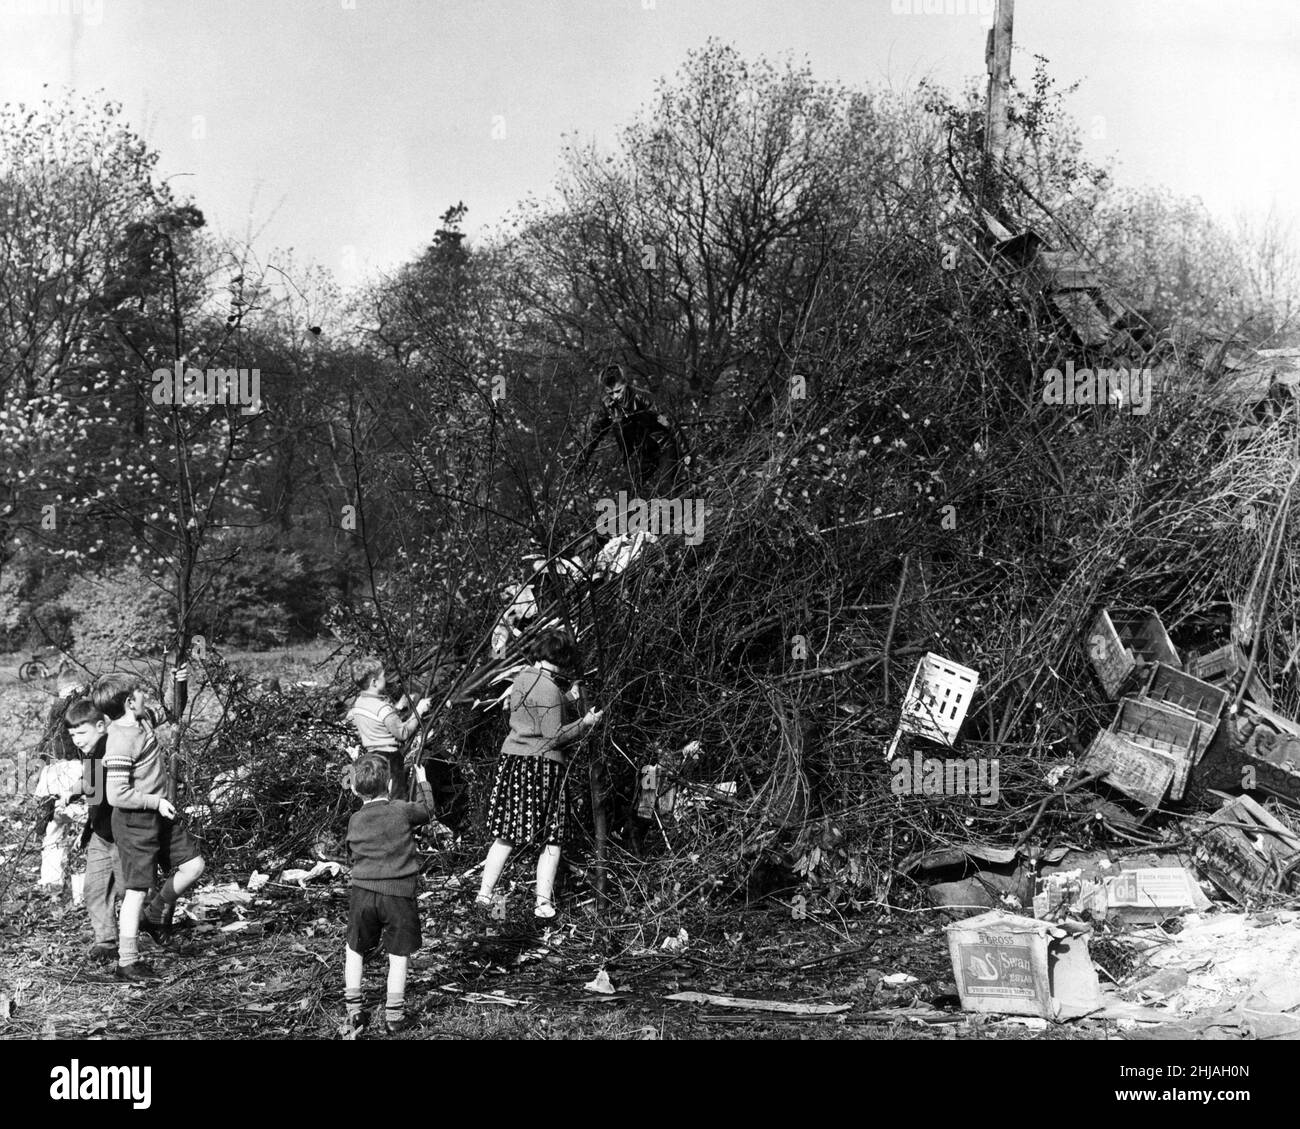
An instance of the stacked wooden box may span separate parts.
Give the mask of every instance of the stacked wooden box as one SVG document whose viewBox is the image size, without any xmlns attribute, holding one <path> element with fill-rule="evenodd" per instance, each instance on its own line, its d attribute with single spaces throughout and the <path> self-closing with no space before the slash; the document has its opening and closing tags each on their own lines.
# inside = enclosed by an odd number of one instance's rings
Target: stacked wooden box
<svg viewBox="0 0 1300 1129">
<path fill-rule="evenodd" d="M 1149 609 L 1127 612 L 1102 609 L 1094 620 L 1088 634 L 1087 650 L 1097 676 L 1108 697 L 1116 700 L 1128 688 L 1145 676 L 1151 664 L 1162 662 L 1175 667 L 1180 666 L 1179 657 L 1157 613 Z"/>
<path fill-rule="evenodd" d="M 1157 614 L 1151 610 L 1126 614 L 1103 609 L 1093 622 L 1088 639 L 1088 653 L 1102 687 L 1112 699 L 1130 688 L 1136 690 L 1121 698 L 1110 726 L 1096 735 L 1079 765 L 1080 773 L 1102 773 L 1104 781 L 1152 812 L 1166 798 L 1183 799 L 1191 773 L 1213 740 L 1228 699 L 1227 690 L 1181 671 L 1177 654 Z"/>
</svg>

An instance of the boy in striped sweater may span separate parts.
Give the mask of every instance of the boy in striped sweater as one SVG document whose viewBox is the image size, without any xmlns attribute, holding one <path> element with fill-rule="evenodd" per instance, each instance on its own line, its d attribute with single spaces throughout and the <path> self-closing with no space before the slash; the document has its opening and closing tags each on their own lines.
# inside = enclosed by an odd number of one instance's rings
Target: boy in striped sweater
<svg viewBox="0 0 1300 1129">
<path fill-rule="evenodd" d="M 119 956 L 116 974 L 119 979 L 137 981 L 157 979 L 155 971 L 138 957 L 138 933 L 142 928 L 158 943 L 165 943 L 176 900 L 201 876 L 205 863 L 168 796 L 171 784 L 165 751 L 155 732 L 156 719 L 145 703 L 145 691 L 136 677 L 120 673 L 103 676 L 93 686 L 92 701 L 110 720 L 103 763 L 106 779 L 107 802 L 112 806 L 112 833 L 119 852 L 123 892 L 119 926 Z M 165 872 L 176 868 L 147 908 L 144 903 L 158 865 Z M 174 676 L 178 682 L 185 676 L 183 667 Z"/>
<path fill-rule="evenodd" d="M 363 753 L 377 753 L 385 757 L 389 766 L 394 795 L 406 796 L 407 784 L 400 746 L 417 731 L 420 719 L 431 707 L 431 699 L 425 698 L 416 703 L 415 716 L 403 721 L 394 707 L 383 695 L 387 682 L 383 664 L 377 657 L 366 657 L 356 662 L 351 670 L 360 692 L 346 716 L 356 730 Z"/>
</svg>

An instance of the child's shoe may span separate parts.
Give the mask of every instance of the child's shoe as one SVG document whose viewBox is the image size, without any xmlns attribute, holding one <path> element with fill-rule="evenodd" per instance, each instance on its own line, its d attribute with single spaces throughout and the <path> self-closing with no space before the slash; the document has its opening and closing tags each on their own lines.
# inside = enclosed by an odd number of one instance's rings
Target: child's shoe
<svg viewBox="0 0 1300 1129">
<path fill-rule="evenodd" d="M 116 964 L 114 974 L 117 979 L 130 982 L 155 982 L 161 978 L 148 962 L 138 961 L 129 965 Z"/>
<path fill-rule="evenodd" d="M 383 1028 L 386 1034 L 392 1035 L 409 1029 L 412 1025 L 412 1021 L 404 1014 L 396 1019 L 391 1019 L 386 1016 L 383 1021 Z"/>
<path fill-rule="evenodd" d="M 110 963 L 116 961 L 118 954 L 118 946 L 115 941 L 109 942 L 95 942 L 88 951 L 88 955 L 91 960 L 101 963 Z"/>
<path fill-rule="evenodd" d="M 156 943 L 162 946 L 167 946 L 171 933 L 171 923 L 160 918 L 154 918 L 147 910 L 141 915 L 139 929 L 150 937 Z"/>
<path fill-rule="evenodd" d="M 556 916 L 557 911 L 555 905 L 549 900 L 544 900 L 537 903 L 534 912 L 536 918 L 547 920 L 552 919 Z"/>
</svg>

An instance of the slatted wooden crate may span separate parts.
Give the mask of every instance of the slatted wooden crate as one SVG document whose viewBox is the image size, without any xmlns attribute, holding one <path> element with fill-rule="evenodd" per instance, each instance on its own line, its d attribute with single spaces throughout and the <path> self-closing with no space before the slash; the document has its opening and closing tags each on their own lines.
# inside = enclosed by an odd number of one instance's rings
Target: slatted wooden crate
<svg viewBox="0 0 1300 1129">
<path fill-rule="evenodd" d="M 1120 704 L 1109 729 L 1097 735 L 1079 765 L 1082 773 L 1104 772 L 1106 783 L 1136 800 L 1149 810 L 1155 810 L 1168 792 L 1174 799 L 1182 798 L 1190 772 L 1200 752 L 1201 728 L 1195 717 L 1186 711 L 1142 698 L 1126 698 Z"/>
<path fill-rule="evenodd" d="M 951 746 L 963 722 L 979 680 L 979 672 L 934 653 L 928 653 L 918 662 L 903 705 L 897 730 L 886 754 L 886 760 L 892 759 L 902 734 L 911 733 Z"/>
<path fill-rule="evenodd" d="M 1168 791 L 1176 769 L 1174 760 L 1127 741 L 1123 735 L 1104 729 L 1096 735 L 1079 764 L 1080 774 L 1104 773 L 1104 782 L 1131 797 L 1148 810 L 1156 809 Z"/>
<path fill-rule="evenodd" d="M 1248 657 L 1237 643 L 1230 643 L 1215 650 L 1191 659 L 1187 664 L 1187 671 L 1195 677 L 1212 684 L 1236 688 L 1249 663 Z M 1272 698 L 1257 671 L 1252 671 L 1251 678 L 1247 685 L 1246 694 L 1253 701 L 1270 709 L 1274 708 Z"/>
<path fill-rule="evenodd" d="M 1081 345 L 1089 347 L 1105 345 L 1112 333 L 1106 318 L 1088 291 L 1051 291 L 1048 300 L 1049 304 L 1057 310 L 1072 330 Z"/>
<path fill-rule="evenodd" d="M 1098 272 L 1082 262 L 1076 253 L 1065 251 L 1040 251 L 1027 267 L 1028 277 L 1041 289 L 1051 291 L 1098 290 L 1104 286 Z"/>
<path fill-rule="evenodd" d="M 1213 740 L 1229 698 L 1227 691 L 1162 663 L 1157 663 L 1152 667 L 1143 695 L 1145 700 L 1158 702 L 1187 713 L 1196 720 L 1199 736 L 1188 768 L 1194 768 Z M 1188 774 L 1184 772 L 1176 778 L 1170 795 L 1174 799 L 1182 799 Z"/>
<path fill-rule="evenodd" d="M 1225 717 L 1220 723 L 1213 741 L 1194 767 L 1193 781 L 1198 792 L 1213 790 L 1233 792 L 1243 789 L 1279 799 L 1293 807 L 1300 807 L 1300 759 L 1292 755 L 1300 738 L 1300 724 L 1246 699 L 1236 719 Z"/>
<path fill-rule="evenodd" d="M 1213 737 L 1218 722 L 1206 726 L 1194 713 L 1180 706 L 1145 697 L 1126 698 L 1121 704 L 1112 727 L 1135 744 L 1171 758 L 1175 766 L 1169 794 L 1172 800 L 1183 799 L 1190 774 Z"/>
<path fill-rule="evenodd" d="M 1239 796 L 1226 803 L 1210 818 L 1208 828 L 1194 849 L 1194 857 L 1201 870 L 1228 895 L 1242 905 L 1269 895 L 1296 891 L 1300 874 L 1300 838 L 1248 796 Z"/>
<path fill-rule="evenodd" d="M 1176 667 L 1182 665 L 1158 615 L 1150 610 L 1125 612 L 1103 608 L 1094 619 L 1088 633 L 1086 648 L 1092 665 L 1105 692 L 1112 700 L 1118 698 L 1126 687 L 1132 685 L 1146 666 L 1160 662 Z"/>
</svg>

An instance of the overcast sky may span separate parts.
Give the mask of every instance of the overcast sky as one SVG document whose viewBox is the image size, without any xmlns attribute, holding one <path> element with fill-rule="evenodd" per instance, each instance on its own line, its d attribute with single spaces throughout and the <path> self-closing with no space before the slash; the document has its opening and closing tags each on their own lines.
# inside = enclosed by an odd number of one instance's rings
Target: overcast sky
<svg viewBox="0 0 1300 1129">
<path fill-rule="evenodd" d="M 44 81 L 121 100 L 132 124 L 161 154 L 160 173 L 195 200 L 217 232 L 254 238 L 259 251 L 290 247 L 348 279 L 345 264 L 389 268 L 427 245 L 445 207 L 464 199 L 471 235 L 499 220 L 527 193 L 546 193 L 553 181 L 563 132 L 606 141 L 651 97 L 655 80 L 676 70 L 689 50 L 715 35 L 750 57 L 791 52 L 810 61 L 818 78 L 909 87 L 926 75 L 956 88 L 969 75 L 983 75 L 988 0 L 955 0 L 972 14 L 905 14 L 906 0 L 0 0 L 0 101 L 33 97 Z M 1116 157 L 1121 181 L 1166 184 L 1180 193 L 1199 195 L 1219 215 L 1276 208 L 1300 220 L 1300 4 L 1293 0 L 1018 0 L 1013 73 L 1028 79 L 1035 54 L 1046 55 L 1061 83 L 1085 80 L 1069 104 L 1088 135 L 1089 155 Z"/>
</svg>

